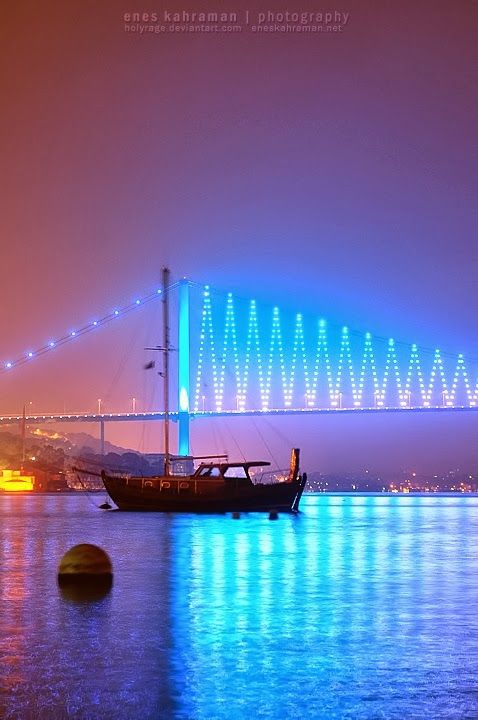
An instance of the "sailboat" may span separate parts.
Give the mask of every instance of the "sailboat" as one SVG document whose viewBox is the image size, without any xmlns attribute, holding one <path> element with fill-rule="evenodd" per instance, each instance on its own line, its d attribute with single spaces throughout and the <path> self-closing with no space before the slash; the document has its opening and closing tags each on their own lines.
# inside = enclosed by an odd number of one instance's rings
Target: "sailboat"
<svg viewBox="0 0 478 720">
<path fill-rule="evenodd" d="M 106 490 L 119 510 L 136 511 L 220 513 L 258 511 L 297 512 L 307 478 L 305 473 L 301 475 L 299 469 L 299 448 L 292 448 L 288 475 L 279 481 L 266 482 L 261 475 L 257 481 L 252 469 L 270 466 L 269 462 L 261 461 L 230 462 L 221 457 L 212 462 L 201 462 L 192 475 L 176 475 L 171 472 L 171 457 L 169 445 L 169 354 L 170 350 L 169 327 L 169 269 L 163 268 L 163 348 L 163 367 L 165 416 L 164 427 L 164 474 L 151 477 L 134 477 L 119 475 L 103 470 L 101 476 Z"/>
</svg>

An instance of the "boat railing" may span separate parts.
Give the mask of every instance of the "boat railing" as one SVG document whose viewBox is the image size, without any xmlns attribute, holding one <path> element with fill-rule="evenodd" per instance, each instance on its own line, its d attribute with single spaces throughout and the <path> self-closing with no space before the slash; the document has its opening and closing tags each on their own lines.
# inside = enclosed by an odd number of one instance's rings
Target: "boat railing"
<svg viewBox="0 0 478 720">
<path fill-rule="evenodd" d="M 266 485 L 271 484 L 275 484 L 281 482 L 287 482 L 289 474 L 289 469 L 278 469 L 273 471 L 267 471 L 259 473 L 254 474 L 251 478 L 253 484 L 262 484 Z"/>
</svg>

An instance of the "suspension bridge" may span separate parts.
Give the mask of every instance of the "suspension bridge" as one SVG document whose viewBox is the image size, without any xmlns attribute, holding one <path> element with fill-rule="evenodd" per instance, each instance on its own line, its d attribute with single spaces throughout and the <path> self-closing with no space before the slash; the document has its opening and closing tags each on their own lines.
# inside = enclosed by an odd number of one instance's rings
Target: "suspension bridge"
<svg viewBox="0 0 478 720">
<path fill-rule="evenodd" d="M 330 325 L 325 318 L 265 305 L 205 286 L 200 286 L 185 279 L 170 286 L 176 297 L 172 347 L 176 356 L 177 402 L 169 416 L 178 422 L 179 455 L 189 455 L 190 419 L 246 415 L 308 415 L 312 414 L 471 411 L 478 409 L 478 362 L 465 357 L 373 335 L 354 331 L 345 326 Z M 71 342 L 141 308 L 161 297 L 160 288 L 33 350 L 29 350 L 17 358 L 3 361 L 0 371 L 5 376 Z M 27 414 L 29 424 L 94 422 L 99 424 L 101 440 L 104 448 L 105 423 L 164 420 L 163 411 L 145 412 Z M 18 415 L 0 415 L 0 424 L 16 424 L 23 418 Z"/>
</svg>

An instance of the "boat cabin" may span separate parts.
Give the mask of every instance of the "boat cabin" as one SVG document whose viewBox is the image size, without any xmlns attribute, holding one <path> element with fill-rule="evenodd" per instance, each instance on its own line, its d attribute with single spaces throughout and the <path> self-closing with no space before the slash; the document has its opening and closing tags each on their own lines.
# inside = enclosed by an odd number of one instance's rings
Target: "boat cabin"
<svg viewBox="0 0 478 720">
<path fill-rule="evenodd" d="M 194 480 L 209 480 L 217 478 L 218 480 L 239 479 L 244 479 L 252 482 L 249 472 L 250 467 L 261 467 L 270 466 L 270 463 L 265 461 L 253 461 L 255 462 L 231 463 L 201 463 L 192 476 Z"/>
</svg>

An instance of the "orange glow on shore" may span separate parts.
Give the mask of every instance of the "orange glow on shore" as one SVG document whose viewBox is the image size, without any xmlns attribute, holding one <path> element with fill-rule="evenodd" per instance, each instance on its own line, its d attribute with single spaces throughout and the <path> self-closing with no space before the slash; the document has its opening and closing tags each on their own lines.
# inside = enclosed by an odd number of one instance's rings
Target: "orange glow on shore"
<svg viewBox="0 0 478 720">
<path fill-rule="evenodd" d="M 11 492 L 26 492 L 34 490 L 35 477 L 31 475 L 23 475 L 20 470 L 11 470 L 7 469 L 0 472 L 0 491 Z"/>
<path fill-rule="evenodd" d="M 38 436 L 43 438 L 54 439 L 65 439 L 65 436 L 57 432 L 58 431 L 50 432 L 46 431 L 40 428 L 36 428 L 30 433 L 33 435 Z"/>
</svg>

